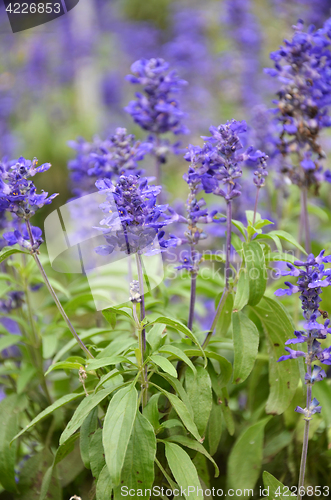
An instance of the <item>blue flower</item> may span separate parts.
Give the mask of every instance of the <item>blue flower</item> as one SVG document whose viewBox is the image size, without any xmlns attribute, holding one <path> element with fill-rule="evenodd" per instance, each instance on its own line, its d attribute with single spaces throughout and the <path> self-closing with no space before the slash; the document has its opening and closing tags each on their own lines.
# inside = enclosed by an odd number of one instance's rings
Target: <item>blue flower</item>
<svg viewBox="0 0 331 500">
<path fill-rule="evenodd" d="M 295 411 L 304 415 L 305 417 L 305 419 L 310 420 L 313 414 L 317 413 L 321 413 L 321 407 L 319 404 L 318 400 L 315 398 L 314 398 L 309 406 L 308 410 L 307 408 L 304 409 L 299 406 L 298 405 L 295 409 Z"/>
<path fill-rule="evenodd" d="M 96 247 L 96 252 L 100 255 L 107 255 L 116 250 L 130 254 L 144 251 L 152 254 L 166 248 L 162 228 L 178 219 L 177 214 L 167 205 L 157 205 L 157 196 L 161 190 L 161 186 L 150 186 L 146 178 L 141 178 L 131 175 L 121 175 L 115 187 L 108 178 L 96 182 L 97 189 L 102 191 L 106 190 L 106 200 L 100 207 L 106 216 L 99 222 L 102 227 L 96 228 L 103 233 L 107 245 Z M 157 235 L 160 249 L 154 249 L 154 240 Z M 114 211 L 114 202 L 117 209 Z"/>
<path fill-rule="evenodd" d="M 167 132 L 171 132 L 175 134 L 184 134 L 188 133 L 188 129 L 182 124 L 182 119 L 185 115 L 181 109 L 178 102 L 173 95 L 179 92 L 179 90 L 188 83 L 179 78 L 174 70 L 170 70 L 168 63 L 162 59 L 159 58 L 141 59 L 132 64 L 131 68 L 132 74 L 125 78 L 133 84 L 142 85 L 144 93 L 136 92 L 136 100 L 131 101 L 125 109 L 126 112 L 130 114 L 136 123 L 140 125 L 143 129 L 154 134 L 162 134 Z"/>
<path fill-rule="evenodd" d="M 317 188 L 324 179 L 328 180 L 328 175 L 323 174 L 322 160 L 326 157 L 319 142 L 319 136 L 322 129 L 331 126 L 331 119 L 329 114 L 331 83 L 330 64 L 331 66 L 330 35 L 327 22 L 322 29 L 315 31 L 314 26 L 310 26 L 307 31 L 304 31 L 303 21 L 299 21 L 294 28 L 295 32 L 291 40 L 286 40 L 279 50 L 269 54 L 276 68 L 264 70 L 272 77 L 277 77 L 281 84 L 276 102 L 277 107 L 275 111 L 280 128 L 279 139 L 279 149 L 283 156 L 287 158 L 287 165 L 283 170 L 294 184 L 310 187 L 314 184 Z M 290 163 L 295 154 L 298 162 Z"/>
<path fill-rule="evenodd" d="M 10 211 L 20 218 L 27 219 L 33 216 L 37 209 L 41 208 L 45 205 L 50 204 L 57 195 L 56 193 L 48 197 L 48 193 L 44 192 L 37 194 L 35 184 L 29 179 L 37 173 L 45 172 L 50 168 L 51 164 L 47 163 L 37 167 L 38 162 L 36 157 L 32 162 L 21 157 L 15 162 L 10 162 L 8 165 L 0 164 L 0 210 Z"/>
</svg>

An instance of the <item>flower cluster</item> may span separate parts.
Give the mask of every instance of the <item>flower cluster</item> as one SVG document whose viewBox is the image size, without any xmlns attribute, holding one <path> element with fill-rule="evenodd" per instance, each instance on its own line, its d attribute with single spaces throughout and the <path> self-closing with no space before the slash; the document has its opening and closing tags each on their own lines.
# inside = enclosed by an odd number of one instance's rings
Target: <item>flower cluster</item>
<svg viewBox="0 0 331 500">
<path fill-rule="evenodd" d="M 37 209 L 51 203 L 58 194 L 54 194 L 48 197 L 48 193 L 43 191 L 39 194 L 37 194 L 35 185 L 29 178 L 38 173 L 46 171 L 52 166 L 49 162 L 37 167 L 38 162 L 36 158 L 32 161 L 20 157 L 17 162 L 13 162 L 9 167 L 0 163 L 0 210 L 10 211 L 20 218 L 28 219 L 34 215 Z"/>
<path fill-rule="evenodd" d="M 5 163 L 0 163 L 0 212 L 4 227 L 13 227 L 15 231 L 3 233 L 3 237 L 9 246 L 18 244 L 31 250 L 36 250 L 43 241 L 41 237 L 42 231 L 36 227 L 32 227 L 32 233 L 35 239 L 33 246 L 31 245 L 29 236 L 25 227 L 21 228 L 20 220 L 28 221 L 35 214 L 36 210 L 46 205 L 50 204 L 57 194 L 50 195 L 46 192 L 37 193 L 36 188 L 31 178 L 37 173 L 45 172 L 50 168 L 51 164 L 47 163 L 37 167 L 38 162 L 36 158 L 32 161 L 21 157 L 16 161 Z M 5 212 L 10 212 L 15 216 L 14 220 L 9 223 L 5 218 Z"/>
<path fill-rule="evenodd" d="M 300 261 L 296 261 L 294 266 L 291 264 L 287 264 L 289 271 L 285 271 L 281 273 L 283 276 L 289 275 L 297 278 L 296 286 L 289 282 L 285 282 L 288 288 L 279 290 L 274 293 L 278 296 L 289 295 L 299 292 L 303 313 L 305 320 L 304 327 L 304 331 L 295 331 L 295 338 L 288 340 L 284 345 L 299 344 L 307 343 L 307 352 L 297 350 L 293 350 L 288 347 L 284 347 L 288 354 L 280 357 L 278 361 L 282 361 L 302 357 L 306 358 L 307 370 L 305 378 L 306 384 L 313 385 L 316 381 L 320 381 L 326 376 L 325 371 L 316 365 L 312 366 L 312 362 L 317 361 L 327 365 L 331 365 L 331 347 L 322 350 L 320 341 L 324 339 L 331 333 L 330 320 L 325 318 L 324 323 L 320 323 L 316 320 L 321 316 L 320 307 L 322 288 L 330 286 L 331 282 L 331 269 L 325 269 L 324 263 L 331 263 L 331 256 L 325 257 L 323 251 L 315 258 L 313 254 L 309 255 L 306 262 Z M 296 411 L 304 414 L 308 419 L 314 413 L 321 411 L 317 401 L 309 402 L 309 408 L 303 409 L 297 406 Z"/>
<path fill-rule="evenodd" d="M 177 92 L 187 83 L 183 80 L 179 79 L 175 71 L 169 71 L 169 64 L 162 59 L 158 58 L 142 59 L 135 62 L 131 67 L 132 75 L 126 76 L 127 80 L 134 84 L 142 85 L 144 93 L 136 92 L 137 99 L 130 102 L 125 109 L 132 117 L 136 123 L 145 130 L 157 135 L 169 132 L 176 134 L 184 134 L 188 132 L 187 128 L 181 123 L 184 113 L 180 108 L 178 102 L 172 95 Z"/>
<path fill-rule="evenodd" d="M 147 252 L 151 254 L 156 253 L 167 246 L 164 237 L 163 227 L 178 219 L 178 215 L 166 205 L 156 205 L 157 196 L 161 190 L 161 186 L 150 186 L 147 179 L 131 175 L 123 175 L 118 178 L 118 182 L 115 187 L 109 179 L 103 179 L 96 182 L 97 188 L 101 191 L 106 191 L 106 200 L 100 207 L 106 216 L 100 221 L 101 226 L 107 226 L 98 228 L 103 234 L 107 244 L 97 247 L 96 252 L 100 255 L 108 255 L 117 250 L 129 254 Z M 159 244 L 158 248 L 154 248 L 154 240 L 157 235 Z M 116 207 L 114 211 L 114 202 Z"/>
<path fill-rule="evenodd" d="M 68 166 L 71 171 L 71 178 L 74 188 L 74 194 L 81 195 L 92 191 L 96 181 L 99 178 L 105 178 L 112 179 L 116 181 L 120 175 L 141 175 L 144 171 L 138 168 L 138 162 L 142 160 L 147 153 L 152 149 L 152 145 L 146 142 L 136 141 L 134 135 L 128 134 L 126 128 L 117 128 L 114 134 L 107 139 L 103 141 L 96 137 L 92 143 L 87 142 L 82 139 L 76 141 L 70 141 L 69 145 L 77 151 L 77 157 L 69 162 Z"/>
<path fill-rule="evenodd" d="M 331 119 L 328 112 L 328 108 L 330 103 L 331 81 L 330 67 L 331 63 L 331 52 L 329 48 L 331 38 L 330 21 L 326 22 L 323 28 L 315 31 L 314 26 L 310 26 L 307 32 L 303 31 L 303 22 L 299 20 L 298 25 L 294 26 L 295 32 L 291 41 L 285 40 L 284 45 L 270 55 L 276 68 L 264 70 L 270 75 L 278 78 L 282 84 L 278 94 L 278 99 L 273 102 L 278 105 L 275 111 L 280 126 L 280 151 L 287 160 L 283 170 L 294 184 L 309 187 L 313 185 L 317 188 L 322 180 L 331 180 L 331 173 L 323 173 L 323 167 L 321 161 L 325 155 L 318 140 L 320 132 L 323 128 L 331 126 Z M 290 156 L 294 153 L 298 159 L 298 164 L 292 164 Z"/>
<path fill-rule="evenodd" d="M 189 174 L 201 180 L 202 187 L 206 193 L 212 193 L 216 195 L 221 196 L 228 202 L 241 194 L 241 187 L 238 180 L 242 175 L 242 165 L 249 160 L 252 163 L 256 162 L 261 159 L 265 162 L 266 155 L 260 151 L 254 151 L 252 146 L 244 151 L 239 135 L 247 131 L 247 126 L 245 121 L 240 121 L 232 120 L 224 125 L 215 126 L 210 127 L 211 137 L 203 137 L 206 142 L 202 148 L 190 146 L 188 152 L 185 156 L 186 160 L 191 162 L 191 166 Z"/>
</svg>

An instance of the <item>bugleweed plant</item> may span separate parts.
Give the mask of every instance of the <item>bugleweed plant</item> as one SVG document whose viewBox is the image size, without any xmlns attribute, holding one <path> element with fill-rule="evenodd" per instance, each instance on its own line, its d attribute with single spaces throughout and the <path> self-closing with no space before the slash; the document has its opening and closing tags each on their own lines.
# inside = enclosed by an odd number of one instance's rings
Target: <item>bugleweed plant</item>
<svg viewBox="0 0 331 500">
<path fill-rule="evenodd" d="M 205 495 L 262 498 L 329 496 L 328 470 L 315 464 L 319 446 L 323 446 L 323 460 L 330 456 L 326 443 L 330 443 L 330 386 L 326 371 L 319 364 L 331 365 L 331 348 L 326 342 L 331 329 L 326 306 L 331 282 L 330 256 L 323 250 L 311 254 L 307 189 L 330 177 L 322 172 L 323 153 L 318 142 L 320 129 L 329 126 L 328 106 L 330 22 L 322 30 L 304 32 L 300 23 L 292 41 L 272 56 L 283 85 L 278 96 L 273 142 L 285 165 L 281 173 L 301 189 L 302 215 L 306 248 L 301 245 L 275 216 L 266 207 L 275 174 L 268 165 L 268 155 L 250 143 L 249 123 L 233 119 L 211 128 L 198 144 L 170 144 L 169 133 L 186 134 L 185 115 L 173 95 L 185 84 L 163 59 L 136 60 L 128 81 L 144 88 L 125 109 L 148 135 L 140 141 L 122 127 L 106 140 L 95 138 L 92 144 L 82 139 L 70 143 L 78 155 L 68 163 L 74 197 L 87 196 L 84 213 L 70 212 L 77 227 L 93 229 L 100 235 L 89 258 L 98 260 L 100 267 L 120 261 L 108 283 L 102 282 L 92 294 L 85 276 L 71 273 L 60 275 L 50 268 L 44 248 L 41 229 L 31 224 L 36 212 L 52 202 L 56 195 L 38 194 L 32 178 L 50 168 L 49 162 L 37 167 L 37 159 L 0 162 L 1 273 L 0 464 L 0 500 L 32 500 L 150 498 L 201 498 Z M 164 169 L 169 166 L 172 153 L 183 166 L 182 200 L 174 202 L 162 184 Z M 94 299 L 98 294 L 105 300 L 125 284 L 128 299 L 96 313 Z M 157 256 L 162 258 L 164 277 L 155 287 L 149 260 Z M 299 293 L 305 323 L 298 322 L 299 303 L 292 295 Z M 279 276 L 292 276 L 296 282 L 285 281 L 286 289 L 279 289 Z M 97 226 L 88 219 L 91 212 L 100 214 Z M 103 197 L 103 202 L 92 207 L 93 194 Z M 148 159 L 152 158 L 154 178 L 148 171 Z M 254 202 L 242 210 L 250 193 Z M 302 351 L 290 348 L 300 343 Z"/>
</svg>

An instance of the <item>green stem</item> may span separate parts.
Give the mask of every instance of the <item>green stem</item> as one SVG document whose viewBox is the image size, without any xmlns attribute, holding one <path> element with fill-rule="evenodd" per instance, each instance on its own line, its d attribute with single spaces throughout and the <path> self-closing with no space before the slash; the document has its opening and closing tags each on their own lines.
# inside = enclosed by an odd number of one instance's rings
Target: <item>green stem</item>
<svg viewBox="0 0 331 500">
<path fill-rule="evenodd" d="M 141 355 L 141 371 L 142 381 L 141 385 L 142 391 L 142 409 L 147 403 L 147 391 L 148 387 L 147 368 L 144 364 L 146 347 L 146 333 L 142 323 L 145 318 L 145 309 L 143 277 L 141 257 L 137 252 L 136 254 L 136 260 L 138 275 L 140 294 L 140 326 L 138 330 L 139 347 Z"/>
<path fill-rule="evenodd" d="M 57 307 L 68 327 L 74 337 L 83 350 L 89 358 L 94 359 L 94 357 L 87 347 L 85 345 L 78 335 L 70 321 L 61 304 L 54 290 L 49 281 L 45 271 L 40 261 L 36 250 L 32 250 L 32 254 L 35 261 L 39 270 L 50 293 Z M 26 224 L 32 248 L 34 247 L 35 243 L 31 228 L 30 222 L 26 219 Z"/>
</svg>

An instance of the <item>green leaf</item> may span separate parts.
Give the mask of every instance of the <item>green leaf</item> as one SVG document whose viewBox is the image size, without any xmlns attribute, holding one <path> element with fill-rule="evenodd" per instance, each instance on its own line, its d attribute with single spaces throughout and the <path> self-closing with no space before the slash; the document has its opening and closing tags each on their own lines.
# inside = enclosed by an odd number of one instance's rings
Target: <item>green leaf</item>
<svg viewBox="0 0 331 500">
<path fill-rule="evenodd" d="M 46 377 L 51 371 L 60 369 L 67 370 L 75 370 L 75 369 L 79 370 L 80 368 L 84 368 L 84 364 L 83 366 L 82 363 L 77 362 L 63 361 L 64 362 L 60 362 L 53 364 L 52 363 L 46 372 L 45 375 Z"/>
<path fill-rule="evenodd" d="M 280 493 L 285 492 L 285 488 L 283 484 L 279 481 L 272 475 L 269 472 L 265 471 L 263 473 L 263 480 L 264 486 L 265 488 L 269 488 L 269 493 L 267 498 L 270 500 L 274 500 L 276 498 L 280 500 L 285 500 L 283 499 L 288 498 L 288 494 L 284 496 Z M 277 492 L 276 494 L 276 490 L 278 490 Z"/>
<path fill-rule="evenodd" d="M 239 272 L 239 277 L 236 290 L 233 308 L 234 311 L 239 311 L 248 303 L 249 297 L 249 282 L 248 278 L 247 271 L 246 269 L 241 269 Z"/>
<path fill-rule="evenodd" d="M 189 366 L 193 372 L 194 373 L 196 373 L 196 369 L 195 367 L 189 358 L 182 350 L 177 347 L 167 344 L 159 348 L 159 352 L 171 354 L 173 356 L 181 360 Z M 177 373 L 176 376 L 177 378 Z"/>
<path fill-rule="evenodd" d="M 28 255 L 32 255 L 29 252 L 20 250 L 21 249 L 13 248 L 7 249 L 7 247 L 5 247 L 0 254 L 0 263 L 2 262 L 12 255 L 19 253 Z"/>
<path fill-rule="evenodd" d="M 271 417 L 268 417 L 250 426 L 241 433 L 231 451 L 228 462 L 228 487 L 236 489 L 247 489 L 254 488 L 257 480 L 260 474 L 260 470 L 262 465 L 264 429 Z"/>
<path fill-rule="evenodd" d="M 274 234 L 267 233 L 265 234 L 260 234 L 256 236 L 254 241 L 257 241 L 263 239 L 269 239 L 273 240 L 275 244 L 278 251 L 281 252 L 282 252 L 282 245 L 279 237 Z"/>
<path fill-rule="evenodd" d="M 77 408 L 71 419 L 68 423 L 65 429 L 60 437 L 59 443 L 62 444 L 78 429 L 80 428 L 88 414 L 99 404 L 112 392 L 119 387 L 111 387 L 103 389 L 98 392 L 83 399 Z"/>
<path fill-rule="evenodd" d="M 81 427 L 80 436 L 80 450 L 83 463 L 86 468 L 90 470 L 90 463 L 89 450 L 90 438 L 93 433 L 97 430 L 98 426 L 98 409 L 96 406 L 89 414 L 85 419 Z"/>
<path fill-rule="evenodd" d="M 5 349 L 13 345 L 16 345 L 23 340 L 21 336 L 11 335 L 6 335 L 0 338 L 0 352 Z"/>
<path fill-rule="evenodd" d="M 322 406 L 322 414 L 321 412 L 322 417 L 325 421 L 325 423 L 328 429 L 331 429 L 331 388 L 328 384 L 328 379 L 325 379 L 314 385 L 313 391 L 314 395 Z"/>
<path fill-rule="evenodd" d="M 171 471 L 177 483 L 187 493 L 183 495 L 189 500 L 201 500 L 201 495 L 197 495 L 198 488 L 202 488 L 201 487 L 196 469 L 189 456 L 181 447 L 176 444 L 164 441 L 166 458 L 168 462 Z"/>
<path fill-rule="evenodd" d="M 147 341 L 151 347 L 153 352 L 160 348 L 161 345 L 165 342 L 166 336 L 165 332 L 166 328 L 166 325 L 160 324 L 155 324 L 149 331 L 146 336 Z"/>
<path fill-rule="evenodd" d="M 112 492 L 113 486 L 109 473 L 107 466 L 105 465 L 102 470 L 98 478 L 98 480 L 96 486 L 96 500 L 110 500 L 112 497 Z"/>
<path fill-rule="evenodd" d="M 191 371 L 186 371 L 185 375 L 186 391 L 190 400 L 194 415 L 194 421 L 197 427 L 199 434 L 204 435 L 205 430 L 209 419 L 212 405 L 212 400 L 211 381 L 207 370 L 201 366 L 197 366 L 197 376 Z"/>
<path fill-rule="evenodd" d="M 89 451 L 89 456 L 92 475 L 97 480 L 102 470 L 105 465 L 104 449 L 102 439 L 102 429 L 98 429 L 90 436 Z"/>
<path fill-rule="evenodd" d="M 271 252 L 265 255 L 267 263 L 271 262 L 275 262 L 279 261 L 284 262 L 288 262 L 293 264 L 297 258 L 293 254 L 282 252 Z"/>
<path fill-rule="evenodd" d="M 186 436 L 180 435 L 173 435 L 168 438 L 165 440 L 180 444 L 198 452 L 205 456 L 207 459 L 211 461 L 214 466 L 215 470 L 215 477 L 219 477 L 219 470 L 217 464 L 201 443 L 197 441 L 193 440 Z"/>
<path fill-rule="evenodd" d="M 265 257 L 261 245 L 255 241 L 244 244 L 244 254 L 249 283 L 249 297 L 248 304 L 253 305 L 258 304 L 265 292 L 267 280 L 267 274 L 265 264 Z"/>
<path fill-rule="evenodd" d="M 270 298 L 264 297 L 258 306 L 252 308 L 261 321 L 267 338 L 269 351 L 269 377 L 270 391 L 266 406 L 266 412 L 273 414 L 282 414 L 288 407 L 295 393 L 299 380 L 299 372 L 298 363 L 294 360 L 286 360 L 279 363 L 277 361 L 284 353 L 284 344 L 288 339 L 293 337 L 293 333 L 295 329 L 291 319 L 281 304 Z"/>
<path fill-rule="evenodd" d="M 303 247 L 299 244 L 293 236 L 285 231 L 281 230 L 276 230 L 268 233 L 269 236 L 276 236 L 281 239 L 290 243 L 297 248 L 304 254 L 307 255 L 307 253 Z"/>
<path fill-rule="evenodd" d="M 219 354 L 213 351 L 205 351 L 206 357 L 209 359 L 213 359 L 217 360 L 220 366 L 221 372 L 218 382 L 221 388 L 225 387 L 231 379 L 232 369 L 232 364 L 225 358 Z M 189 356 L 195 356 L 199 355 L 199 351 L 195 349 L 189 349 L 184 352 Z"/>
<path fill-rule="evenodd" d="M 129 490 L 133 489 L 136 495 L 130 496 L 135 500 L 141 498 L 145 498 L 149 499 L 150 495 L 139 495 L 138 489 L 144 491 L 152 488 L 154 480 L 154 462 L 156 454 L 156 440 L 153 428 L 149 421 L 138 411 L 136 417 L 127 449 L 125 458 L 121 474 L 121 485 L 125 485 Z M 119 487 L 114 491 L 115 499 L 122 498 L 121 491 L 121 486 L 117 486 Z"/>
<path fill-rule="evenodd" d="M 160 392 L 164 394 L 168 399 L 176 412 L 189 432 L 199 441 L 201 440 L 201 437 L 188 409 L 184 403 L 176 396 L 161 388 L 153 384 L 154 386 L 158 388 Z"/>
<path fill-rule="evenodd" d="M 44 418 L 48 416 L 53 413 L 57 409 L 74 400 L 85 395 L 84 393 L 73 393 L 64 396 L 55 402 L 40 413 L 23 429 L 17 434 L 12 438 L 11 442 L 18 438 L 28 430 L 30 429 Z"/>
<path fill-rule="evenodd" d="M 203 254 L 202 261 L 212 261 L 221 262 L 225 262 L 225 256 L 222 252 L 222 254 L 216 253 L 207 253 L 206 250 Z"/>
<path fill-rule="evenodd" d="M 222 412 L 221 405 L 215 402 L 213 398 L 211 411 L 207 427 L 206 435 L 208 448 L 211 456 L 213 456 L 217 451 L 220 442 L 222 431 Z"/>
<path fill-rule="evenodd" d="M 137 411 L 137 402 L 138 396 L 133 384 L 118 391 L 112 399 L 108 407 L 104 421 L 103 434 L 103 442 L 105 453 L 105 458 L 109 473 L 113 486 L 117 486 L 120 484 L 121 472 L 134 423 Z"/>
<path fill-rule="evenodd" d="M 254 366 L 258 351 L 259 341 L 259 333 L 254 323 L 246 316 L 241 312 L 235 312 L 232 314 L 233 328 L 234 362 L 233 380 L 236 384 L 244 381 L 250 374 Z"/>
<path fill-rule="evenodd" d="M 175 390 L 186 407 L 190 414 L 193 420 L 193 411 L 190 402 L 189 398 L 182 384 L 178 379 L 171 376 L 168 374 L 164 373 L 163 372 L 162 377 L 166 379 L 169 383 Z M 199 353 L 201 351 L 195 350 Z"/>
<path fill-rule="evenodd" d="M 111 326 L 114 330 L 116 326 L 116 312 L 112 308 L 101 310 L 104 317 Z"/>
<path fill-rule="evenodd" d="M 86 366 L 87 364 L 86 370 L 89 371 L 93 371 L 98 369 L 102 367 L 114 365 L 118 364 L 123 362 L 132 364 L 132 362 L 127 358 L 123 356 L 113 356 L 111 357 L 104 357 L 96 359 L 91 359 L 87 361 Z"/>
<path fill-rule="evenodd" d="M 222 388 L 222 393 L 221 408 L 223 415 L 224 421 L 228 431 L 231 436 L 234 435 L 235 430 L 235 426 L 233 416 L 230 408 L 229 407 L 229 397 L 228 392 L 226 388 Z"/>
<path fill-rule="evenodd" d="M 30 365 L 26 365 L 24 368 L 22 367 L 17 378 L 17 394 L 22 394 L 26 386 L 36 373 L 36 369 L 34 366 Z"/>
<path fill-rule="evenodd" d="M 220 315 L 217 322 L 216 327 L 216 335 L 223 337 L 225 337 L 231 323 L 231 315 L 233 308 L 233 296 L 231 293 L 226 296 L 225 302 Z M 216 308 L 218 304 L 219 303 L 217 303 Z"/>
<path fill-rule="evenodd" d="M 159 393 L 152 395 L 147 404 L 144 408 L 143 410 L 143 414 L 146 419 L 150 422 L 155 430 L 156 430 L 160 427 L 159 420 L 159 416 L 158 403 L 160 395 L 160 393 Z"/>
<path fill-rule="evenodd" d="M 14 394 L 8 396 L 0 402 L 0 481 L 3 487 L 7 490 L 11 492 L 17 491 L 17 488 L 15 480 L 15 472 L 16 446 L 10 446 L 11 439 L 14 437 L 18 429 L 18 418 L 20 410 L 19 405 L 19 397 Z"/>
<path fill-rule="evenodd" d="M 168 359 L 162 356 L 156 354 L 149 357 L 150 360 L 159 367 L 165 372 L 174 377 L 178 376 L 177 372 L 175 368 Z"/>
<path fill-rule="evenodd" d="M 238 229 L 245 239 L 246 239 L 246 233 L 247 235 L 246 229 L 243 223 L 240 221 L 232 219 L 232 224 Z"/>
<path fill-rule="evenodd" d="M 160 317 L 153 321 L 153 323 L 161 323 L 171 327 L 178 331 L 182 333 L 193 341 L 197 346 L 200 351 L 202 356 L 205 360 L 205 365 L 207 365 L 207 360 L 205 356 L 204 351 L 201 346 L 196 337 L 187 327 L 177 320 L 160 316 L 162 317 Z"/>
</svg>

